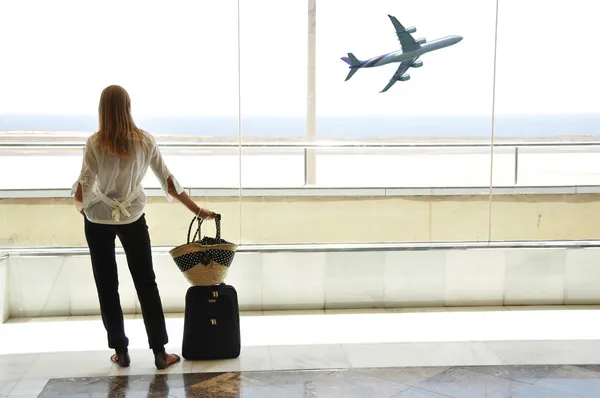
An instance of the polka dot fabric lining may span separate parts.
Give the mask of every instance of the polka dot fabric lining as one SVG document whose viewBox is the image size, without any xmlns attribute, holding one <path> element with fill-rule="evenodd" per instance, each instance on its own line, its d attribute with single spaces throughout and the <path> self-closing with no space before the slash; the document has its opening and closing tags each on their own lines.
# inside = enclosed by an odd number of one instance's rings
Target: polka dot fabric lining
<svg viewBox="0 0 600 398">
<path fill-rule="evenodd" d="M 181 272 L 185 272 L 196 266 L 207 266 L 213 261 L 223 266 L 228 267 L 230 266 L 233 260 L 235 253 L 231 251 L 223 250 L 215 250 L 207 249 L 209 250 L 185 254 L 174 259 L 175 262 Z"/>
</svg>

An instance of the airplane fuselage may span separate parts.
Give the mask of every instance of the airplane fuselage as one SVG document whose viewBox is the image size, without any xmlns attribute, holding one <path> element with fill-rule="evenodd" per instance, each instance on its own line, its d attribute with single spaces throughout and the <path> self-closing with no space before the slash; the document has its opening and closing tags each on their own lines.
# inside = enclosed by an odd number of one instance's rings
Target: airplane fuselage
<svg viewBox="0 0 600 398">
<path fill-rule="evenodd" d="M 454 35 L 424 43 L 418 49 L 404 53 L 401 50 L 378 56 L 362 62 L 359 65 L 351 66 L 351 68 L 368 68 L 380 66 L 392 63 L 397 63 L 417 58 L 426 53 L 454 45 L 462 40 L 461 36 Z"/>
</svg>

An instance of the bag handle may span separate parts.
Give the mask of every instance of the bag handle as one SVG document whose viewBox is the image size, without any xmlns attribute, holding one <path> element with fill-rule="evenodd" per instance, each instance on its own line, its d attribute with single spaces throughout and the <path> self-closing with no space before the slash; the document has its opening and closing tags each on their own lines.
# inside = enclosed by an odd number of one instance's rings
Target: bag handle
<svg viewBox="0 0 600 398">
<path fill-rule="evenodd" d="M 201 239 L 201 225 L 203 222 L 205 220 L 197 216 L 192 219 L 188 229 L 187 240 L 188 245 L 190 242 L 190 236 L 192 227 L 195 220 L 198 220 L 198 226 L 196 231 L 192 239 L 193 243 L 198 235 L 198 241 L 202 240 Z M 221 215 L 214 212 L 214 218 L 216 225 L 216 239 L 220 239 L 221 235 L 221 225 L 220 227 Z"/>
</svg>

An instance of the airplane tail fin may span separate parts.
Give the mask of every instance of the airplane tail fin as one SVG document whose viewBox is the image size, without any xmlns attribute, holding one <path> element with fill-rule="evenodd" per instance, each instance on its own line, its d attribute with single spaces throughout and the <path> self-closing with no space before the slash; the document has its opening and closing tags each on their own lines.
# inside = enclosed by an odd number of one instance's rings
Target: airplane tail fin
<svg viewBox="0 0 600 398">
<path fill-rule="evenodd" d="M 351 69 L 350 70 L 345 80 L 347 81 L 348 80 L 357 72 L 361 65 L 361 63 L 352 53 L 348 53 L 348 57 L 342 57 L 341 59 L 349 65 Z"/>
<path fill-rule="evenodd" d="M 352 53 L 348 53 L 348 57 L 342 57 L 341 59 L 345 62 L 350 66 L 352 67 L 361 65 L 361 63 Z"/>
</svg>

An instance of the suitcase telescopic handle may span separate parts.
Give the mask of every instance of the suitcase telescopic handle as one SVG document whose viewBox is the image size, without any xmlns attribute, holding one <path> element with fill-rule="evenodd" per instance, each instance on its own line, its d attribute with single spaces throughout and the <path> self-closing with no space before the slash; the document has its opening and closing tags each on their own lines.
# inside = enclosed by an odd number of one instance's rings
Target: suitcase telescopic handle
<svg viewBox="0 0 600 398">
<path fill-rule="evenodd" d="M 204 221 L 202 218 L 195 216 L 192 220 L 189 226 L 187 236 L 187 243 L 190 244 L 190 237 L 191 231 L 194 221 L 198 220 L 198 226 L 196 231 L 192 239 L 192 242 L 195 241 L 197 235 L 199 242 L 201 239 L 201 225 Z M 214 212 L 214 218 L 216 226 L 216 239 L 220 239 L 221 235 L 221 215 Z"/>
</svg>

